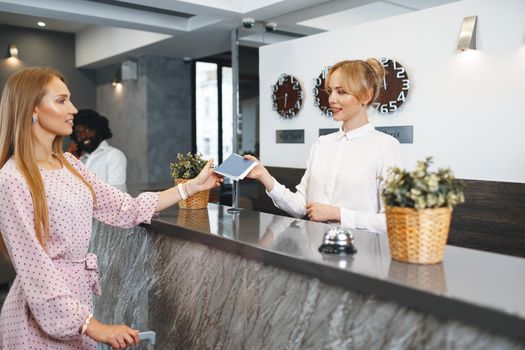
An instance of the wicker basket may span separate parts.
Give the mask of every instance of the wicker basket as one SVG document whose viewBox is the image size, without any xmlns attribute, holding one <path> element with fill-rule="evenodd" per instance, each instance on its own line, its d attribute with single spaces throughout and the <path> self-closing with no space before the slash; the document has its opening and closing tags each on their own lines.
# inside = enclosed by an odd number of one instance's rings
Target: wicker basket
<svg viewBox="0 0 525 350">
<path fill-rule="evenodd" d="M 412 208 L 391 207 L 387 206 L 386 213 L 388 235 L 391 257 L 396 260 L 404 262 L 423 264 L 432 264 L 440 262 L 443 260 L 444 249 L 447 241 L 451 219 L 451 208 L 446 207 L 444 208 L 426 209 L 420 210 Z"/>
<path fill-rule="evenodd" d="M 211 191 L 207 190 L 196 193 L 184 200 L 180 200 L 178 203 L 180 209 L 200 209 L 207 208 L 209 197 L 210 192 Z M 187 182 L 191 179 L 175 179 L 175 185 Z"/>
</svg>

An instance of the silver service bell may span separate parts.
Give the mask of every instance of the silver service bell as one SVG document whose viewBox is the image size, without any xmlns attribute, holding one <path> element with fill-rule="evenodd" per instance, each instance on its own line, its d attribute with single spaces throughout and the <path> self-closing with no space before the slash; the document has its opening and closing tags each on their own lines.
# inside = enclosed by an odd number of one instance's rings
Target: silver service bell
<svg viewBox="0 0 525 350">
<path fill-rule="evenodd" d="M 331 227 L 324 235 L 323 240 L 323 244 L 319 247 L 319 251 L 322 253 L 338 254 L 342 253 L 351 254 L 355 254 L 357 251 L 353 243 L 353 234 L 349 231 L 339 226 L 335 227 Z"/>
</svg>

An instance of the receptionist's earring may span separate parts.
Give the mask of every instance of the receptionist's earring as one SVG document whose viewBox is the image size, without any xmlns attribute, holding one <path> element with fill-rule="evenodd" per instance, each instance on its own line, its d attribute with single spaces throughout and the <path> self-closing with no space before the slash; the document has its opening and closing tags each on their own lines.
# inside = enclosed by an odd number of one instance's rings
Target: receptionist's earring
<svg viewBox="0 0 525 350">
<path fill-rule="evenodd" d="M 32 124 L 35 124 L 38 120 L 37 114 L 34 114 L 32 117 Z"/>
</svg>

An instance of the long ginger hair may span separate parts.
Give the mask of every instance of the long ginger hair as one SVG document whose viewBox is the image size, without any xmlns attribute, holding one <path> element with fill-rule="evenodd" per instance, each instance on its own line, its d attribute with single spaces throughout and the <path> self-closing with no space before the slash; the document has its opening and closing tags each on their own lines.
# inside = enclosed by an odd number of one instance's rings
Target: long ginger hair
<svg viewBox="0 0 525 350">
<path fill-rule="evenodd" d="M 12 75 L 5 84 L 0 103 L 0 168 L 2 168 L 9 159 L 14 156 L 16 167 L 23 177 L 31 194 L 34 213 L 34 224 L 36 236 L 42 247 L 46 250 L 46 243 L 49 237 L 49 224 L 48 207 L 43 180 L 38 166 L 33 147 L 32 118 L 35 107 L 39 105 L 46 92 L 47 86 L 55 77 L 66 83 L 62 74 L 57 71 L 46 68 L 26 68 Z M 62 148 L 63 136 L 56 136 L 52 145 L 52 151 L 65 167 L 86 184 L 91 192 L 95 203 L 95 192 L 87 180 L 68 162 L 63 153 Z M 6 255 L 7 250 L 2 236 L 0 233 L 0 251 Z"/>
</svg>

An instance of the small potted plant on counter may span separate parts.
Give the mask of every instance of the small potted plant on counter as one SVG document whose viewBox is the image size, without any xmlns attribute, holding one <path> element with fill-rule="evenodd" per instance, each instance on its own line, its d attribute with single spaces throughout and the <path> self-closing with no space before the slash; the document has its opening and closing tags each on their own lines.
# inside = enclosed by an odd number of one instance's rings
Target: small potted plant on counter
<svg viewBox="0 0 525 350">
<path fill-rule="evenodd" d="M 177 155 L 177 161 L 170 164 L 170 171 L 176 185 L 180 183 L 184 183 L 196 177 L 206 164 L 207 160 L 203 159 L 201 154 L 194 154 L 189 151 L 186 155 L 179 153 Z M 206 208 L 208 203 L 210 190 L 200 192 L 196 193 L 184 200 L 179 201 L 178 204 L 181 209 L 199 209 Z"/>
<path fill-rule="evenodd" d="M 398 261 L 423 264 L 430 264 L 437 263 L 442 261 L 450 227 L 452 208 L 455 204 L 464 203 L 463 184 L 455 179 L 451 169 L 440 169 L 436 172 L 430 172 L 429 168 L 432 163 L 432 157 L 428 157 L 424 160 L 417 162 L 416 169 L 410 172 L 396 167 L 391 168 L 386 178 L 381 179 L 383 185 L 382 194 L 386 207 L 387 228 L 391 257 Z"/>
</svg>

